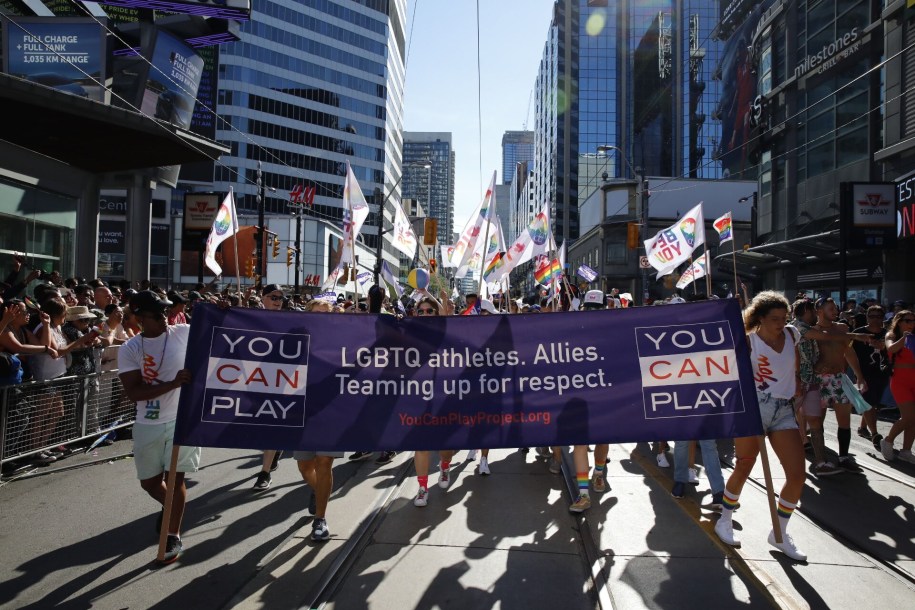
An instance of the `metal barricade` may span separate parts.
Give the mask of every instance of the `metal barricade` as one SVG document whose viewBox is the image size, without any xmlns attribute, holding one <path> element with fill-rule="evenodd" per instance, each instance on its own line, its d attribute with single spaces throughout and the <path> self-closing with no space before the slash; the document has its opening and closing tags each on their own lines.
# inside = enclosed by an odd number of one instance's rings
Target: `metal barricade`
<svg viewBox="0 0 915 610">
<path fill-rule="evenodd" d="M 108 370 L 98 374 L 64 377 L 50 381 L 26 383 L 0 387 L 0 463 L 27 457 L 58 446 L 97 436 L 106 431 L 131 425 L 135 419 L 136 407 L 125 395 L 116 370 Z"/>
</svg>

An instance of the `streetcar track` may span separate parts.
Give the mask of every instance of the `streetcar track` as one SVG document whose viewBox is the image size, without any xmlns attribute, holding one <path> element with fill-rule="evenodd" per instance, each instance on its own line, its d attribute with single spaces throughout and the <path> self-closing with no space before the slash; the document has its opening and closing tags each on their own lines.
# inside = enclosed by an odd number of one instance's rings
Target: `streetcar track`
<svg viewBox="0 0 915 610">
<path fill-rule="evenodd" d="M 802 501 L 794 512 L 812 524 L 847 548 L 853 551 L 863 558 L 883 568 L 889 573 L 906 582 L 910 589 L 915 590 L 915 574 L 888 560 L 883 559 L 873 554 L 862 545 L 825 521 L 809 511 L 804 510 Z M 746 481 L 766 493 L 766 484 L 751 476 Z M 733 467 L 725 461 L 721 460 L 722 469 L 733 473 Z"/>
</svg>

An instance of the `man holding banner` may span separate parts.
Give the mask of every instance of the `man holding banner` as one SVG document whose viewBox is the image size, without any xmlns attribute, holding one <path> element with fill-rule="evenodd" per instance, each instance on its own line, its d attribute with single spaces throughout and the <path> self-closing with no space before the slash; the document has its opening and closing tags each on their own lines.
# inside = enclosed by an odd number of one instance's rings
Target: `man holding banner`
<svg viewBox="0 0 915 610">
<path fill-rule="evenodd" d="M 127 397 L 137 404 L 136 420 L 133 428 L 134 448 L 134 461 L 142 489 L 163 506 L 164 516 L 166 496 L 166 472 L 169 466 L 181 386 L 191 381 L 191 373 L 184 366 L 190 326 L 186 324 L 167 325 L 166 310 L 172 303 L 161 299 L 153 291 L 145 290 L 138 293 L 130 299 L 129 307 L 141 326 L 143 331 L 121 346 L 118 357 L 119 377 Z M 199 447 L 181 446 L 178 456 L 165 552 L 159 563 L 168 564 L 177 560 L 183 548 L 180 538 L 180 530 L 187 494 L 184 478 L 185 472 L 197 472 L 201 452 Z M 162 528 L 160 515 L 157 531 Z"/>
</svg>

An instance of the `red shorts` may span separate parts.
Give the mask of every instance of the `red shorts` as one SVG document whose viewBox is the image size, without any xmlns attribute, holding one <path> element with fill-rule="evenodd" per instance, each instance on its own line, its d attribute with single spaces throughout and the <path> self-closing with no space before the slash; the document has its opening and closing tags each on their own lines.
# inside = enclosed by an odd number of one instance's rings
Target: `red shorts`
<svg viewBox="0 0 915 610">
<path fill-rule="evenodd" d="M 897 404 L 907 403 L 911 403 L 915 402 L 915 369 L 903 368 L 896 368 L 890 380 L 890 387 L 893 397 Z"/>
</svg>

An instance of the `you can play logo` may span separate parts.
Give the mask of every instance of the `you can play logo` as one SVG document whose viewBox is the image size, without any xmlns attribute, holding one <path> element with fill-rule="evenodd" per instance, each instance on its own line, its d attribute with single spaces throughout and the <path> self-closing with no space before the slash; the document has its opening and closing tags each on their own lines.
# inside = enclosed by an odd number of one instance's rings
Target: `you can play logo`
<svg viewBox="0 0 915 610">
<path fill-rule="evenodd" d="M 640 366 L 646 419 L 741 413 L 746 409 L 740 389 L 734 338 L 727 323 L 723 321 L 675 326 L 639 327 L 635 329 Z"/>
<path fill-rule="evenodd" d="M 207 368 L 206 386 L 202 420 L 212 422 L 302 428 L 305 420 L 305 390 L 307 385 L 308 359 L 310 339 L 309 335 L 242 330 L 217 326 L 213 328 Z"/>
</svg>

